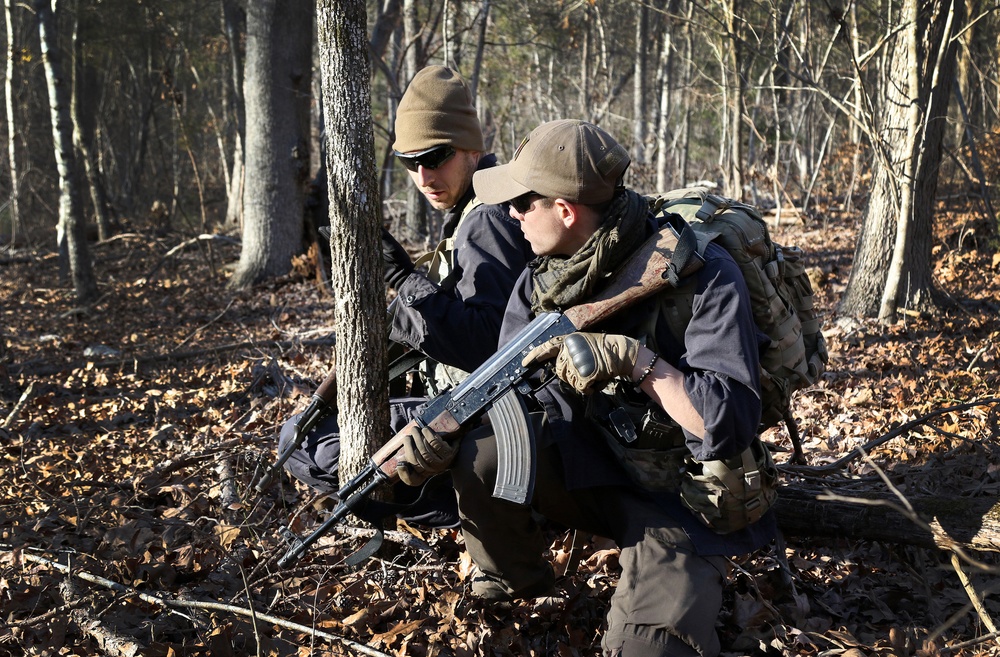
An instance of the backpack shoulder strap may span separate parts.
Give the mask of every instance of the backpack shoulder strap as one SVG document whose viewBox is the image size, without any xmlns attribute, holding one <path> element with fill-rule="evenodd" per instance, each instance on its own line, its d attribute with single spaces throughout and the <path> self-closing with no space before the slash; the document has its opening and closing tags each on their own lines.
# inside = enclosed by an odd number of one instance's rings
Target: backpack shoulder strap
<svg viewBox="0 0 1000 657">
<path fill-rule="evenodd" d="M 415 267 L 427 266 L 427 276 L 431 281 L 440 285 L 455 268 L 454 253 L 455 237 L 468 216 L 473 210 L 484 203 L 475 196 L 463 208 L 459 219 L 451 236 L 440 241 L 435 249 L 418 257 L 414 263 Z"/>
</svg>

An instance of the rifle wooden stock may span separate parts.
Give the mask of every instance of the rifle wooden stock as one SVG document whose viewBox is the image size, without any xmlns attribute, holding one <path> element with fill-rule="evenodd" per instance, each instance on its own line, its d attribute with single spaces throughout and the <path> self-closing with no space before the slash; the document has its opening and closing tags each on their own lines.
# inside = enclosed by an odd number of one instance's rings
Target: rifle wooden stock
<svg viewBox="0 0 1000 657">
<path fill-rule="evenodd" d="M 269 466 L 255 486 L 257 492 L 263 492 L 271 483 L 294 452 L 300 447 L 306 436 L 324 416 L 335 409 L 336 397 L 336 367 L 333 367 L 325 379 L 313 394 L 309 404 L 300 415 L 295 424 L 293 439 L 278 456 L 274 463 Z"/>
</svg>

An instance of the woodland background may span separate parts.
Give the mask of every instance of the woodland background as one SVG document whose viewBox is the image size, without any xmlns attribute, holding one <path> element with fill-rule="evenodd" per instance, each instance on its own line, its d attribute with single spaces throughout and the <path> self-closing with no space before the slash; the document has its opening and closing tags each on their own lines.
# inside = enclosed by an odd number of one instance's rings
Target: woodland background
<svg viewBox="0 0 1000 657">
<path fill-rule="evenodd" d="M 991 195 L 1000 176 L 998 6 L 980 1 L 720 2 L 385 0 L 380 3 L 312 1 L 56 0 L 29 4 L 6 1 L 5 168 L 0 175 L 0 400 L 0 651 L 12 654 L 232 654 L 593 655 L 616 576 L 615 547 L 592 542 L 580 567 L 560 581 L 560 597 L 506 609 L 488 608 L 465 594 L 469 565 L 456 534 L 398 526 L 394 551 L 353 570 L 341 563 L 367 530 L 347 527 L 294 569 L 277 569 L 281 525 L 308 532 L 324 514 L 306 490 L 286 480 L 260 495 L 251 486 L 284 419 L 304 404 L 335 358 L 340 369 L 364 351 L 343 355 L 347 291 L 336 281 L 351 228 L 339 231 L 332 252 L 315 238 L 317 225 L 371 227 L 383 220 L 416 254 L 437 238 L 437 218 L 412 191 L 389 153 L 393 110 L 410 76 L 429 62 L 453 65 L 470 81 L 493 151 L 505 162 L 524 135 L 543 120 L 572 117 L 597 121 L 631 148 L 630 186 L 648 193 L 702 180 L 766 209 L 776 241 L 806 248 L 831 350 L 829 373 L 795 401 L 808 466 L 784 463 L 786 544 L 735 563 L 721 631 L 730 654 L 995 654 L 998 456 L 997 357 L 1000 261 Z M 553 527 L 551 559 L 566 562 L 566 536 Z M 889 499 L 903 511 L 877 517 L 873 500 Z M 778 451 L 791 449 L 785 431 L 764 436 Z M 338 92 L 370 104 L 332 103 Z M 364 180 L 350 185 L 344 161 Z M 356 195 L 382 199 L 369 210 Z M 928 498 L 951 506 L 928 512 Z"/>
</svg>

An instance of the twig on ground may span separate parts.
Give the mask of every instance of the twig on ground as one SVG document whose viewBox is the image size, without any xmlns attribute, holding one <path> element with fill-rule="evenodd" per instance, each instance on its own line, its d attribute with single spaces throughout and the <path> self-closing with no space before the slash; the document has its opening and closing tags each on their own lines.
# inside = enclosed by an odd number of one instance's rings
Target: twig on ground
<svg viewBox="0 0 1000 657">
<path fill-rule="evenodd" d="M 850 462 L 862 457 L 872 448 L 879 446 L 898 436 L 906 433 L 916 427 L 926 423 L 931 419 L 950 412 L 960 411 L 984 405 L 1000 403 L 1000 397 L 990 397 L 979 400 L 938 409 L 904 424 L 860 447 L 854 449 L 844 456 L 833 462 L 816 466 L 806 466 L 791 464 L 782 464 L 779 469 L 789 472 L 806 475 L 811 474 L 826 474 L 843 468 Z"/>
<path fill-rule="evenodd" d="M 972 604 L 984 624 L 990 632 L 995 634 L 998 629 L 996 625 L 986 609 L 974 585 L 962 567 L 961 561 L 954 552 L 951 556 L 951 563 L 958 576 L 960 581 Z"/>
<path fill-rule="evenodd" d="M 346 638 L 318 630 L 268 614 L 256 613 L 252 610 L 216 602 L 187 600 L 181 600 L 145 593 L 99 576 L 81 570 L 72 570 L 67 566 L 33 554 L 23 552 L 19 555 L 23 560 L 47 566 L 82 580 L 105 587 L 117 592 L 137 597 L 145 602 L 169 608 L 201 609 L 226 612 L 241 616 L 259 619 L 291 630 L 339 643 L 358 653 L 372 657 L 392 657 L 387 654 Z"/>
<path fill-rule="evenodd" d="M 1 428 L 7 429 L 12 425 L 31 396 L 34 390 L 34 382 L 31 382 L 22 394 L 20 398 L 6 418 Z"/>
<path fill-rule="evenodd" d="M 157 263 L 144 277 L 146 284 L 152 281 L 154 276 L 170 257 L 192 245 L 196 244 L 201 241 L 212 242 L 218 241 L 230 244 L 240 244 L 239 240 L 227 236 L 210 234 L 201 234 L 177 245 L 167 251 Z"/>
<path fill-rule="evenodd" d="M 174 351 L 178 349 L 201 331 L 216 322 L 226 314 L 236 299 L 234 298 L 227 304 L 225 308 L 208 322 L 198 327 L 194 330 L 174 347 Z"/>
<path fill-rule="evenodd" d="M 1000 638 L 1000 632 L 992 632 L 992 633 L 984 635 L 980 637 L 949 646 L 945 646 L 939 649 L 939 654 L 946 655 L 962 649 L 983 643 L 990 640 Z"/>
<path fill-rule="evenodd" d="M 90 603 L 94 597 L 93 595 L 89 595 L 76 599 L 42 614 L 24 620 L 7 622 L 10 627 L 29 627 L 49 620 L 52 618 L 60 616 L 71 610 Z"/>
</svg>

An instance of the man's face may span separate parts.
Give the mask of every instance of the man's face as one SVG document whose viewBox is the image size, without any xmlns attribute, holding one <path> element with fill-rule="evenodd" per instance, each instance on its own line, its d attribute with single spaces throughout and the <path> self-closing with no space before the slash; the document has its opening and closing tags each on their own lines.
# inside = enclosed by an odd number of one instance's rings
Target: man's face
<svg viewBox="0 0 1000 657">
<path fill-rule="evenodd" d="M 572 255 L 576 250 L 570 233 L 560 215 L 560 206 L 551 200 L 532 193 L 511 201 L 510 216 L 518 220 L 525 238 L 537 256 L 555 255 Z"/>
<path fill-rule="evenodd" d="M 456 149 L 455 155 L 436 168 L 430 169 L 423 166 L 417 166 L 416 170 L 407 170 L 410 177 L 421 192 L 435 209 L 447 210 L 455 206 L 471 185 L 472 177 L 478 165 L 479 153 L 471 151 Z"/>
</svg>

